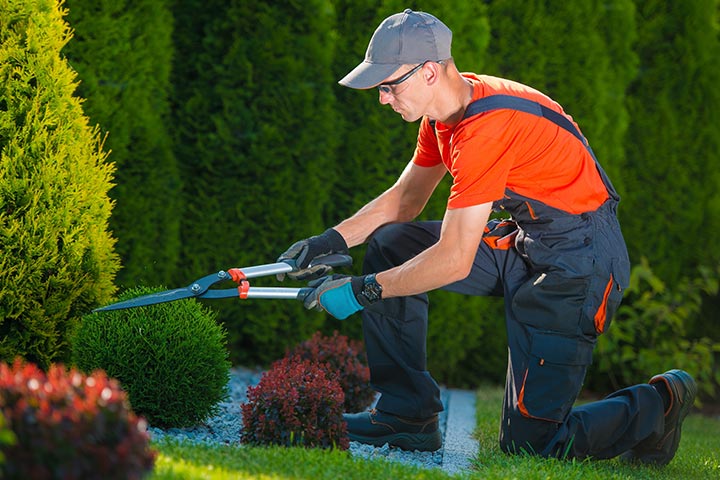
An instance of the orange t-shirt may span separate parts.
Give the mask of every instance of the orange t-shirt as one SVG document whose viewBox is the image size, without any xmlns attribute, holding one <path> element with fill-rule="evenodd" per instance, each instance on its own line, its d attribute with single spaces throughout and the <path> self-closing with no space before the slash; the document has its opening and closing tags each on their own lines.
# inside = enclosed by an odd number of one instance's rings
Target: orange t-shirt
<svg viewBox="0 0 720 480">
<path fill-rule="evenodd" d="M 594 160 L 585 147 L 575 136 L 545 118 L 514 110 L 502 109 L 488 112 L 463 120 L 453 128 L 436 121 L 434 129 L 427 116 L 421 121 L 413 162 L 420 166 L 435 166 L 443 162 L 454 179 L 448 201 L 448 209 L 467 207 L 502 199 L 507 188 L 520 195 L 540 201 L 552 207 L 575 214 L 597 209 L 608 197 L 608 192 L 599 174 Z M 496 94 L 511 95 L 530 99 L 564 115 L 572 120 L 557 103 L 537 90 L 513 81 L 489 76 L 463 73 L 474 84 L 473 100 Z"/>
</svg>

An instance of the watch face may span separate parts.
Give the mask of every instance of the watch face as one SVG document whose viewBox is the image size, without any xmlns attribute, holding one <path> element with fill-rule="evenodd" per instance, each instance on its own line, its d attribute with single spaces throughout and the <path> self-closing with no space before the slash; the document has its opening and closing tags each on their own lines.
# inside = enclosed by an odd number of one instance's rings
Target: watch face
<svg viewBox="0 0 720 480">
<path fill-rule="evenodd" d="M 380 284 L 375 280 L 375 275 L 367 277 L 364 284 L 362 292 L 363 296 L 371 303 L 378 302 L 381 298 L 382 292 L 382 288 Z"/>
</svg>

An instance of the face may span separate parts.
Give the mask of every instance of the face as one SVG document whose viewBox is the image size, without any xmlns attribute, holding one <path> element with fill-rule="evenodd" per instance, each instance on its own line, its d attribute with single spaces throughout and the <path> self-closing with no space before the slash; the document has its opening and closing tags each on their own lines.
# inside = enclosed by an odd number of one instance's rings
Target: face
<svg viewBox="0 0 720 480">
<path fill-rule="evenodd" d="M 412 122 L 423 116 L 412 111 L 411 107 L 412 93 L 413 87 L 417 88 L 416 81 L 418 76 L 417 73 L 422 72 L 422 68 L 427 61 L 412 68 L 404 67 L 399 70 L 399 74 L 395 73 L 387 80 L 377 86 L 379 93 L 379 100 L 381 104 L 389 104 L 405 121 Z"/>
</svg>

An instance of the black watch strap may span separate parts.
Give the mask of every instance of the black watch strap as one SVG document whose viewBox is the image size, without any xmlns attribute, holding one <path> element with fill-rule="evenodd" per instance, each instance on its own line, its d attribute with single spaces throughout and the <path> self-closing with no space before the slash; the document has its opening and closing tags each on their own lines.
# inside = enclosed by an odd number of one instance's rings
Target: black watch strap
<svg viewBox="0 0 720 480">
<path fill-rule="evenodd" d="M 363 280 L 363 285 L 359 295 L 358 296 L 358 300 L 364 307 L 378 302 L 382 297 L 382 286 L 376 281 L 376 274 L 373 273 L 365 276 Z"/>
</svg>

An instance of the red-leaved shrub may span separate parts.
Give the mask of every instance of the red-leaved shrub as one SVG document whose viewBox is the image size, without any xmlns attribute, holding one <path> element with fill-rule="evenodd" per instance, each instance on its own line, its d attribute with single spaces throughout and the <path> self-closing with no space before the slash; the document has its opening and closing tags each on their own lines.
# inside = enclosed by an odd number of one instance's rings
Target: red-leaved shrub
<svg viewBox="0 0 720 480">
<path fill-rule="evenodd" d="M 41 479 L 139 479 L 152 469 L 156 454 L 150 448 L 144 420 L 140 419 L 129 409 L 124 392 L 116 381 L 99 370 L 87 376 L 74 369 L 68 371 L 61 365 L 52 365 L 46 374 L 36 366 L 17 359 L 12 366 L 0 362 L 0 409 L 15 437 L 15 444 L 1 446 L 5 459 L 2 472 L 6 478 Z"/>
<path fill-rule="evenodd" d="M 337 380 L 326 375 L 320 365 L 297 357 L 286 357 L 275 362 L 268 371 L 264 372 L 258 385 L 249 387 L 247 392 L 248 402 L 242 405 L 243 426 L 241 436 L 243 442 L 256 445 L 273 445 L 348 449 L 349 443 L 345 422 L 342 417 L 342 409 L 344 394 Z"/>
<path fill-rule="evenodd" d="M 370 384 L 370 374 L 362 342 L 354 340 L 349 340 L 347 336 L 339 335 L 336 330 L 331 337 L 324 336 L 318 331 L 308 340 L 297 345 L 293 350 L 289 352 L 287 356 L 299 356 L 317 363 L 325 364 L 329 372 L 335 375 L 345 395 L 344 412 L 361 412 L 371 405 L 376 395 Z"/>
</svg>

